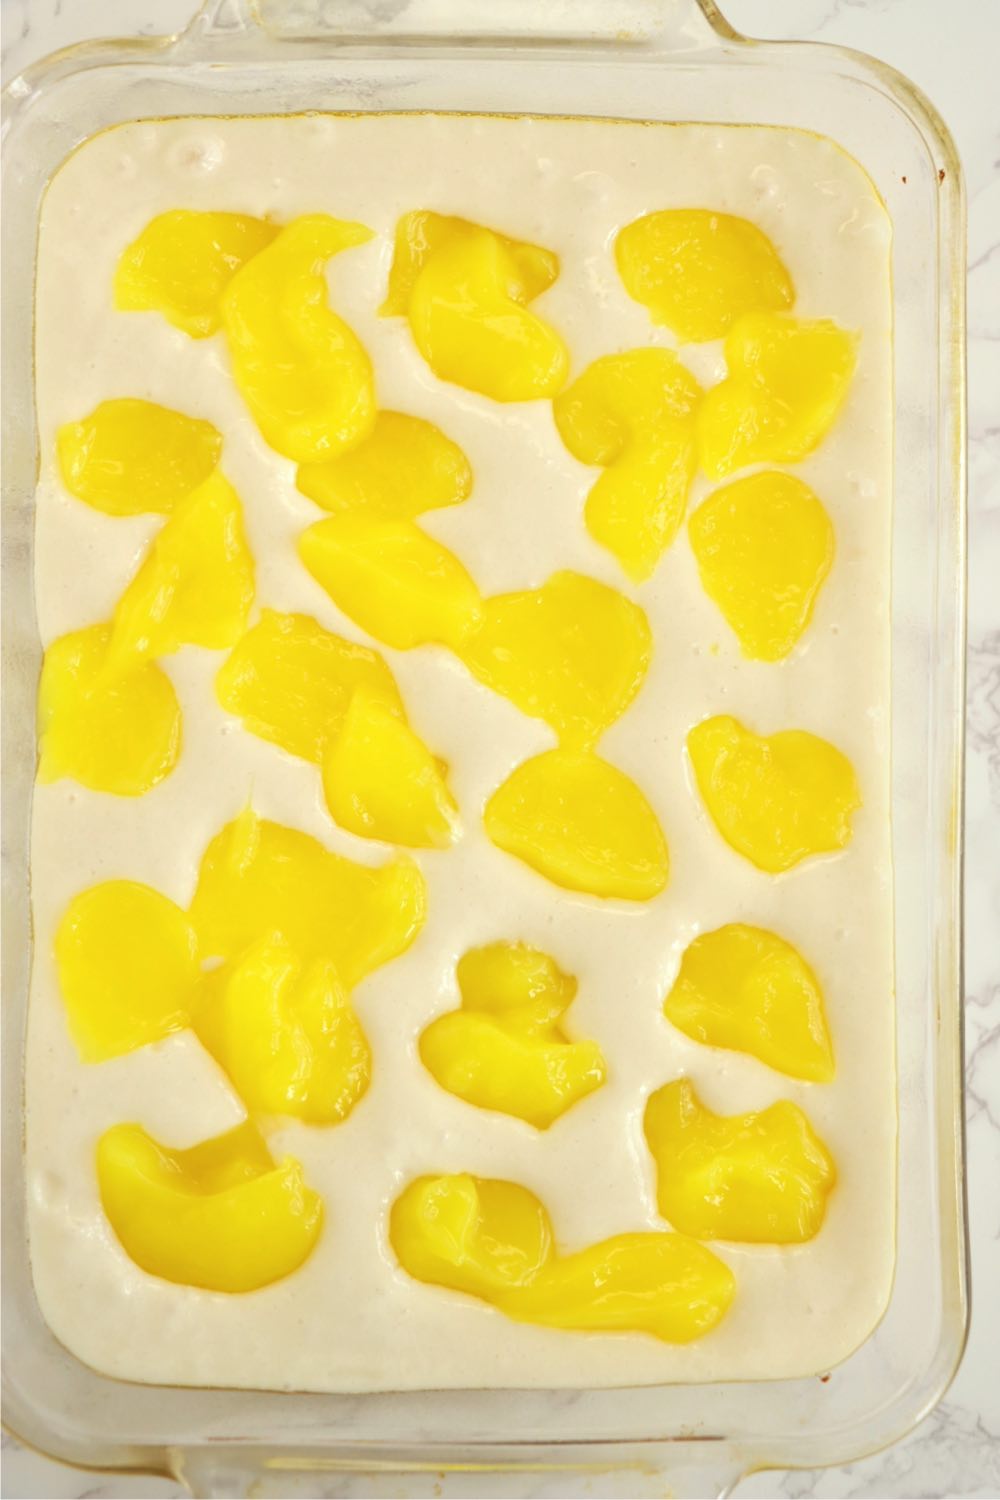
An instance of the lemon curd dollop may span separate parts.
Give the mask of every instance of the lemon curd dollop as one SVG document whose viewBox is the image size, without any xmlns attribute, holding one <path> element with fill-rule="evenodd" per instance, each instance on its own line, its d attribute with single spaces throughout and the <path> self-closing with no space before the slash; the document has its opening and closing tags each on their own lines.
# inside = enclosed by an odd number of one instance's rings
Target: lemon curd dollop
<svg viewBox="0 0 1000 1500">
<path fill-rule="evenodd" d="M 557 331 L 527 305 L 554 283 L 559 271 L 558 257 L 547 249 L 511 239 L 492 229 L 461 218 L 420 210 L 403 215 L 397 226 L 394 257 L 382 314 L 407 317 L 416 347 L 438 377 L 503 403 L 550 399 L 563 386 L 569 367 L 568 351 Z"/>
<path fill-rule="evenodd" d="M 296 829 L 263 819 L 249 808 L 212 838 L 202 858 L 190 914 L 198 935 L 199 953 L 203 958 L 237 959 L 260 937 L 273 934 L 289 944 L 301 961 L 330 959 L 342 983 L 350 989 L 367 974 L 407 950 L 422 927 L 426 916 L 426 887 L 420 871 L 410 857 L 399 856 L 379 866 L 362 865 L 329 850 L 316 839 Z"/>
<path fill-rule="evenodd" d="M 740 315 L 758 310 L 783 311 L 792 307 L 795 293 L 790 276 L 768 236 L 746 218 L 707 209 L 691 208 L 654 211 L 625 226 L 615 238 L 615 257 L 622 282 L 631 297 L 646 306 L 654 323 L 665 325 L 683 342 L 702 342 L 722 338 Z"/>
<path fill-rule="evenodd" d="M 722 478 L 743 467 L 759 463 L 796 463 L 815 449 L 825 437 L 838 416 L 848 393 L 857 361 L 858 336 L 829 320 L 801 321 L 785 314 L 750 312 L 734 323 L 725 340 L 727 377 L 707 391 L 696 414 L 701 467 L 710 478 Z"/>
<path fill-rule="evenodd" d="M 735 635 L 743 656 L 760 661 L 779 661 L 788 655 L 807 630 L 817 597 L 834 559 L 834 531 L 828 515 L 813 491 L 796 476 L 776 471 L 765 471 L 735 481 L 714 492 L 689 518 L 688 531 L 703 588 L 720 610 Z"/>
<path fill-rule="evenodd" d="M 264 936 L 236 959 L 203 975 L 191 1001 L 192 1023 L 201 1042 L 227 1073 L 248 1111 L 293 1116 L 313 1125 L 332 1125 L 346 1118 L 368 1087 L 371 1075 L 371 1054 L 367 1039 L 333 963 L 326 958 L 302 963 L 292 947 L 280 938 Z"/>
<path fill-rule="evenodd" d="M 403 703 L 390 668 L 376 651 L 326 630 L 312 616 L 263 609 L 258 620 L 237 642 L 216 676 L 216 692 L 223 709 L 241 719 L 246 730 L 303 759 L 321 764 L 329 745 L 341 730 L 354 693 L 362 690 L 400 718 L 404 715 Z"/>
<path fill-rule="evenodd" d="M 129 880 L 112 880 L 81 891 L 67 905 L 55 934 L 54 951 L 60 990 L 65 1005 L 70 1032 L 84 1062 L 101 1062 L 161 1039 L 187 1026 L 192 990 L 199 976 L 196 931 L 186 913 L 166 896 L 148 886 Z"/>
<path fill-rule="evenodd" d="M 365 508 L 392 519 L 411 520 L 425 512 L 462 503 L 472 492 L 473 472 L 464 451 L 432 422 L 393 410 L 378 411 L 371 433 L 357 446 L 322 463 L 300 465 L 295 480 L 300 491 L 330 513 Z"/>
<path fill-rule="evenodd" d="M 604 468 L 585 501 L 585 522 L 593 538 L 612 553 L 632 580 L 641 581 L 650 576 L 681 525 L 697 463 L 695 417 L 702 390 L 695 379 L 670 349 L 646 348 L 600 357 L 555 398 L 552 411 L 564 445 L 580 462 Z"/>
<path fill-rule="evenodd" d="M 110 623 L 91 626 L 56 639 L 46 649 L 39 682 L 37 719 L 39 744 L 38 781 L 45 785 L 68 777 L 91 790 L 135 798 L 153 789 L 173 770 L 181 752 L 182 714 L 174 687 L 165 672 L 153 662 L 141 660 L 124 668 L 115 665 L 112 648 L 114 630 Z"/>
<path fill-rule="evenodd" d="M 820 1231 L 836 1176 L 833 1159 L 800 1108 L 789 1100 L 781 1100 L 758 1112 L 729 1116 L 716 1115 L 702 1103 L 688 1079 L 679 1079 L 650 1095 L 644 1117 L 644 1132 L 657 1169 L 657 1199 L 660 1212 L 678 1232 L 695 1237 L 754 1243 L 788 1244 L 809 1241 Z"/>
<path fill-rule="evenodd" d="M 280 230 L 276 224 L 247 214 L 179 209 L 156 215 L 122 253 L 114 277 L 114 306 L 123 311 L 158 311 L 173 325 L 194 338 L 206 338 L 220 327 L 220 298 L 231 280 L 245 263 L 269 245 Z"/>
<path fill-rule="evenodd" d="M 182 500 L 211 476 L 221 458 L 222 436 L 210 422 L 142 399 L 124 397 L 101 402 L 86 418 L 60 426 L 56 436 L 57 460 L 62 481 L 69 493 L 99 511 L 112 516 L 129 516 L 147 513 L 169 515 Z"/>
<path fill-rule="evenodd" d="M 251 1293 L 295 1272 L 312 1253 L 322 1228 L 323 1208 L 319 1195 L 305 1184 L 301 1164 L 291 1156 L 275 1162 L 257 1128 L 249 1120 L 229 1132 L 182 1151 L 162 1146 L 137 1124 L 118 1124 L 102 1134 L 97 1147 L 97 1174 L 102 1207 L 124 1250 L 144 1271 L 171 1282 L 223 1293 Z"/>
<path fill-rule="evenodd" d="M 554 573 L 541 588 L 490 597 L 483 602 L 480 621 L 462 642 L 460 656 L 476 677 L 528 715 L 546 721 L 566 747 L 590 748 L 609 725 L 622 714 L 642 685 L 652 653 L 652 634 L 645 611 L 616 590 L 571 570 Z"/>
<path fill-rule="evenodd" d="M 221 321 L 230 353 L 234 380 L 267 444 L 299 464 L 320 463 L 363 441 L 373 429 L 376 414 L 371 359 L 353 331 L 329 306 L 323 266 L 334 255 L 365 243 L 372 235 L 365 226 L 318 213 L 293 220 L 264 248 L 239 269 L 226 286 L 220 300 Z"/>
<path fill-rule="evenodd" d="M 526 1188 L 508 1181 L 459 1174 L 421 1177 L 411 1182 L 391 1207 L 389 1241 L 402 1268 L 416 1280 L 476 1297 L 517 1321 L 586 1332 L 639 1332 L 671 1343 L 687 1343 L 709 1332 L 725 1316 L 734 1296 L 735 1280 L 725 1261 L 694 1240 L 678 1233 L 623 1233 L 571 1254 L 558 1254 L 548 1214 L 540 1200 Z"/>
<path fill-rule="evenodd" d="M 592 752 L 557 749 L 535 756 L 517 767 L 487 802 L 484 817 L 486 832 L 494 843 L 564 889 L 632 901 L 647 901 L 660 893 L 668 883 L 669 863 L 667 843 L 655 814 L 639 787 L 627 775 Z"/>
<path fill-rule="evenodd" d="M 821 985 L 814 971 L 793 945 L 770 930 L 741 923 L 732 923 L 700 935 L 685 949 L 677 977 L 664 1003 L 665 1015 L 675 1027 L 704 1045 L 745 1052 L 785 1075 L 822 1084 L 833 1080 L 835 1068 Z"/>
<path fill-rule="evenodd" d="M 361 836 L 410 847 L 446 849 L 460 836 L 459 811 L 447 783 L 447 765 L 432 753 L 408 723 L 381 700 L 359 689 L 354 695 L 340 729 L 325 756 L 322 768 L 324 793 L 328 809 L 338 825 Z"/>
<path fill-rule="evenodd" d="M 113 617 L 111 656 L 114 665 L 127 664 L 131 659 L 164 657 L 189 644 L 217 651 L 232 646 L 243 631 L 255 595 L 254 563 L 245 534 L 242 509 L 237 493 L 218 470 L 178 505 L 151 545 L 147 555 L 120 598 Z"/>
<path fill-rule="evenodd" d="M 482 601 L 477 585 L 456 556 L 410 521 L 389 519 L 358 510 L 335 515 L 308 528 L 299 539 L 299 555 L 305 566 L 342 612 L 375 638 L 397 649 L 440 643 L 457 650 L 482 617 Z"/>
<path fill-rule="evenodd" d="M 776 875 L 789 870 L 808 858 L 845 849 L 852 837 L 852 815 L 861 805 L 861 795 L 853 768 L 846 756 L 831 743 L 806 731 L 793 729 L 766 736 L 749 729 L 732 716 L 720 715 L 705 719 L 688 733 L 687 747 L 698 789 L 715 826 L 729 845 L 763 871 Z"/>
<path fill-rule="evenodd" d="M 572 1041 L 560 1023 L 577 990 L 576 980 L 561 971 L 550 956 L 523 943 L 497 942 L 467 952 L 458 963 L 456 975 L 461 998 L 460 1008 L 440 1015 L 421 1034 L 418 1051 L 424 1064 L 442 1087 L 475 1106 L 516 1116 L 539 1129 L 546 1129 L 577 1101 L 601 1086 L 607 1069 L 600 1047 L 594 1041 Z"/>
</svg>

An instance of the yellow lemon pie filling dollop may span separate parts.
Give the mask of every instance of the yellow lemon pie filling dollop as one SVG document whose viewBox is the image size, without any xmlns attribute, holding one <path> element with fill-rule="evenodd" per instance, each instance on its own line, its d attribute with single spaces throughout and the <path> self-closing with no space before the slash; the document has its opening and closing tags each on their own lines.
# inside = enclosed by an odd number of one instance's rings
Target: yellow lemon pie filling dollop
<svg viewBox="0 0 1000 1500">
<path fill-rule="evenodd" d="M 391 519 L 412 520 L 424 512 L 461 503 L 471 494 L 473 479 L 471 467 L 463 450 L 431 422 L 396 411 L 386 410 L 377 413 L 371 433 L 353 448 L 321 463 L 299 465 L 296 477 L 298 489 L 324 509 L 333 513 L 355 509 L 367 509 Z"/>
<path fill-rule="evenodd" d="M 68 492 L 100 512 L 113 516 L 129 516 L 150 513 L 169 515 L 178 503 L 209 478 L 222 456 L 222 436 L 210 422 L 143 400 L 128 397 L 103 401 L 86 418 L 60 427 L 56 440 L 60 476 Z"/>
<path fill-rule="evenodd" d="M 479 680 L 508 699 L 525 714 L 547 722 L 567 748 L 590 748 L 606 728 L 623 713 L 642 685 L 652 653 L 652 634 L 644 611 L 617 591 L 581 574 L 566 571 L 554 574 L 541 588 L 492 597 L 483 602 L 481 620 L 462 643 L 461 658 Z"/>
<path fill-rule="evenodd" d="M 375 419 L 374 383 L 370 358 L 355 334 L 329 306 L 323 269 L 328 258 L 370 240 L 372 232 L 362 225 L 315 213 L 292 221 L 269 244 L 238 270 L 221 295 L 221 319 L 230 353 L 234 380 L 265 440 L 272 448 L 301 464 L 320 463 L 361 442 L 371 432 Z"/>
<path fill-rule="evenodd" d="M 795 298 L 791 278 L 769 238 L 748 219 L 705 209 L 671 209 L 650 213 L 624 227 L 615 239 L 615 256 L 621 280 L 630 296 L 648 308 L 652 321 L 667 327 L 683 342 L 703 342 L 725 337 L 734 320 L 746 313 L 765 310 L 779 312 L 790 308 Z"/>
<path fill-rule="evenodd" d="M 808 1241 L 819 1232 L 836 1176 L 832 1158 L 801 1109 L 784 1099 L 759 1112 L 729 1116 L 715 1115 L 700 1101 L 689 1079 L 680 1079 L 651 1094 L 644 1116 L 644 1131 L 657 1169 L 659 1210 L 677 1231 L 695 1237 L 754 1243 L 790 1244 Z"/>
<path fill-rule="evenodd" d="M 367 1040 L 333 964 L 324 958 L 303 963 L 289 944 L 278 938 L 263 937 L 239 958 L 204 975 L 192 1000 L 193 1026 L 201 1042 L 227 1073 L 247 1109 L 257 1113 L 294 1116 L 311 1125 L 331 1125 L 345 1119 L 367 1089 L 371 1074 L 371 1055 Z"/>
<path fill-rule="evenodd" d="M 701 466 L 710 478 L 724 478 L 739 468 L 758 463 L 796 463 L 816 448 L 830 430 L 846 398 L 856 364 L 858 337 L 829 320 L 803 321 L 771 312 L 748 313 L 733 325 L 724 343 L 728 377 L 707 391 L 696 415 Z"/>
<path fill-rule="evenodd" d="M 607 1070 L 600 1047 L 593 1041 L 571 1041 L 560 1023 L 576 992 L 576 980 L 562 972 L 550 956 L 521 943 L 497 942 L 466 953 L 456 968 L 462 1006 L 438 1017 L 421 1034 L 419 1045 L 421 1060 L 442 1087 L 477 1107 L 513 1115 L 540 1129 L 546 1129 L 570 1107 L 602 1084 Z"/>
<path fill-rule="evenodd" d="M 161 313 L 171 324 L 195 338 L 206 338 L 220 327 L 220 299 L 229 282 L 248 260 L 267 247 L 279 231 L 277 225 L 250 215 L 212 211 L 176 210 L 157 215 L 121 255 L 114 279 L 114 305 L 121 311 L 151 310 Z"/>
<path fill-rule="evenodd" d="M 647 579 L 674 538 L 684 516 L 690 484 L 697 466 L 695 413 L 702 393 L 698 383 L 670 350 L 649 348 L 599 358 L 553 401 L 554 419 L 565 446 L 580 462 L 605 468 L 588 495 L 584 518 L 591 535 L 617 558 L 628 575 L 636 581 Z"/>
<path fill-rule="evenodd" d="M 628 776 L 592 752 L 557 749 L 532 758 L 518 766 L 487 802 L 484 817 L 487 834 L 494 843 L 564 889 L 632 901 L 647 901 L 660 893 L 668 883 L 669 863 L 667 844 L 657 818 L 642 792 Z"/>
<path fill-rule="evenodd" d="M 222 1135 L 185 1150 L 168 1149 L 135 1124 L 116 1125 L 104 1133 L 97 1146 L 97 1173 L 102 1205 L 114 1232 L 131 1259 L 149 1273 L 175 1283 L 226 1293 L 249 1293 L 292 1274 L 313 1251 L 321 1229 L 323 1211 L 320 1196 L 305 1184 L 301 1164 L 289 1156 L 276 1163 L 255 1126 L 249 1121 Z"/>
<path fill-rule="evenodd" d="M 788 1076 L 822 1084 L 834 1079 L 834 1060 L 820 983 L 810 966 L 793 945 L 770 930 L 734 922 L 698 936 L 684 952 L 677 977 L 665 1001 L 664 1010 L 672 1025 L 704 1045 L 745 1052 Z"/>
<path fill-rule="evenodd" d="M 558 1328 L 597 1332 L 641 1332 L 671 1343 L 686 1343 L 709 1332 L 725 1316 L 734 1295 L 735 1280 L 726 1263 L 698 1242 L 679 1233 L 623 1233 L 570 1255 L 557 1254 L 550 1219 L 542 1203 L 529 1190 L 513 1182 L 458 1174 L 416 1178 L 393 1204 L 390 1215 L 390 1244 L 404 1270 L 417 1280 L 477 1297 L 514 1320 Z"/>
<path fill-rule="evenodd" d="M 731 483 L 712 494 L 689 518 L 688 529 L 703 588 L 720 610 L 736 637 L 744 657 L 775 662 L 787 656 L 807 629 L 817 595 L 831 567 L 834 549 L 833 527 L 823 505 L 807 485 L 793 475 L 766 470 Z"/>
<path fill-rule="evenodd" d="M 731 716 L 721 715 L 704 720 L 689 732 L 687 746 L 697 786 L 708 812 L 725 841 L 764 872 L 775 874 L 786 871 L 808 858 L 845 849 L 852 835 L 851 816 L 862 804 L 854 769 L 845 755 L 826 740 L 803 730 L 784 730 L 770 736 L 756 734 Z"/>
<path fill-rule="evenodd" d="M 69 778 L 90 789 L 119 796 L 139 797 L 154 788 L 173 770 L 180 754 L 182 730 L 181 708 L 170 678 L 153 662 L 140 662 L 124 671 L 115 666 L 112 652 L 113 626 L 98 624 L 60 637 L 49 645 L 44 656 L 38 691 L 39 782 L 43 784 Z"/>
<path fill-rule="evenodd" d="M 512 240 L 498 232 L 463 219 L 423 210 L 404 215 L 397 228 L 394 257 L 383 315 L 406 315 L 416 346 L 436 376 L 503 403 L 552 398 L 565 381 L 570 359 L 560 335 L 527 305 L 554 283 L 560 266 L 556 254 L 540 247 Z"/>
</svg>

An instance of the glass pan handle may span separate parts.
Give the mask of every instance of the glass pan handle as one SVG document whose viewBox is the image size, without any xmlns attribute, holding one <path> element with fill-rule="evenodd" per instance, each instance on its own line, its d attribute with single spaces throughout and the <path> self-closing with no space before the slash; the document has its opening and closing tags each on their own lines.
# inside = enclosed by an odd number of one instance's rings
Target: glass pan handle
<svg viewBox="0 0 1000 1500">
<path fill-rule="evenodd" d="M 656 43 L 687 48 L 733 35 L 711 0 L 407 0 L 403 5 L 386 5 L 383 0 L 206 0 L 193 26 L 203 36 L 229 36 L 260 30 L 272 37 L 289 40 L 392 38 L 406 39 L 618 41 L 625 45 Z"/>
</svg>

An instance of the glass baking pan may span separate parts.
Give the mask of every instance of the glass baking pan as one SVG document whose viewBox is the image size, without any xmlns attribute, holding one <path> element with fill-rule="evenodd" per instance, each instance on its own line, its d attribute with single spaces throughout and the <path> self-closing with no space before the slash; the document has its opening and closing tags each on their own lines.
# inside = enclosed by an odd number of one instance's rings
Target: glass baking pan
<svg viewBox="0 0 1000 1500">
<path fill-rule="evenodd" d="M 827 46 L 753 43 L 735 34 L 708 0 L 338 0 L 211 0 L 180 37 L 86 44 L 54 55 L 13 80 L 5 95 L 4 578 L 4 1197 L 6 1232 L 3 1254 L 5 1420 L 24 1441 L 74 1464 L 176 1474 L 198 1495 L 317 1494 L 345 1473 L 396 1475 L 409 1494 L 430 1491 L 442 1471 L 491 1473 L 490 1493 L 529 1493 L 543 1472 L 592 1492 L 720 1494 L 753 1469 L 846 1463 L 901 1438 L 939 1400 L 960 1360 L 968 1320 L 961 1080 L 961 870 L 964 613 L 964 215 L 960 167 L 943 122 L 908 81 L 871 59 Z M 76 145 L 109 126 L 142 118 L 299 113 L 305 111 L 458 111 L 780 125 L 830 135 L 868 171 L 892 218 L 895 430 L 891 619 L 893 748 L 892 781 L 898 1085 L 897 1261 L 890 1304 L 878 1328 L 850 1358 L 823 1378 L 573 1392 L 464 1391 L 353 1396 L 168 1388 L 119 1382 L 95 1373 L 64 1350 L 44 1324 L 33 1294 L 25 1225 L 21 1069 L 30 958 L 28 824 L 35 760 L 34 701 L 40 658 L 32 598 L 33 495 L 37 466 L 32 386 L 33 278 L 39 204 L 48 179 Z"/>
</svg>

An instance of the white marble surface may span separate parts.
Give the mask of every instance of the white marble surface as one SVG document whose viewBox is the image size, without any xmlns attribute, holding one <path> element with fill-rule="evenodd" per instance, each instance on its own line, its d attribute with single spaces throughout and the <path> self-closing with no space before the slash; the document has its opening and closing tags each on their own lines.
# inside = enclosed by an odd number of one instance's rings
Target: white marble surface
<svg viewBox="0 0 1000 1500">
<path fill-rule="evenodd" d="M 966 828 L 967 954 L 966 982 L 969 1188 L 973 1270 L 973 1315 L 970 1341 L 962 1368 L 945 1400 L 910 1438 L 881 1455 L 838 1470 L 757 1475 L 739 1485 L 739 1496 L 997 1497 L 1000 1493 L 1000 1154 L 1000 593 L 1000 163 L 1000 99 L 996 85 L 996 56 L 1000 54 L 1000 0 L 720 0 L 729 21 L 749 35 L 808 38 L 846 45 L 884 58 L 920 85 L 941 110 L 957 141 L 965 169 L 969 204 L 969 416 L 970 546 L 968 767 Z M 197 7 L 197 0 L 0 0 L 6 78 L 36 57 L 85 37 L 166 32 L 180 28 Z M 180 1496 L 186 1492 L 167 1481 L 73 1471 L 26 1452 L 4 1436 L 2 1494 L 8 1497 Z M 397 1480 L 364 1487 L 367 1494 L 399 1494 Z M 534 1489 L 536 1495 L 570 1494 L 564 1484 Z M 476 1482 L 476 1495 L 490 1493 L 487 1483 Z M 469 1494 L 468 1482 L 447 1492 Z M 349 1494 L 343 1484 L 327 1493 Z"/>
</svg>

